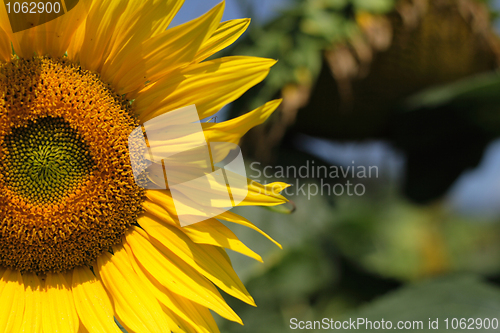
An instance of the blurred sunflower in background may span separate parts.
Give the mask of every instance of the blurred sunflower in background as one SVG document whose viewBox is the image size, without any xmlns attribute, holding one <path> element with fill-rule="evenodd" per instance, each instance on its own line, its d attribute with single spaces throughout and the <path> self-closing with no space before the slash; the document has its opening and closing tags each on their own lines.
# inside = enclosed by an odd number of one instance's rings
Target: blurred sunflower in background
<svg viewBox="0 0 500 333">
<path fill-rule="evenodd" d="M 256 305 L 233 269 L 224 247 L 262 261 L 261 257 L 248 248 L 218 219 L 247 226 L 269 237 L 247 220 L 231 212 L 185 227 L 180 226 L 169 190 L 144 190 L 136 184 L 130 162 L 128 137 L 137 126 L 168 111 L 195 104 L 201 119 L 209 117 L 266 77 L 275 60 L 252 57 L 229 57 L 213 60 L 206 59 L 234 42 L 245 31 L 250 21 L 246 19 L 221 22 L 224 6 L 223 2 L 201 17 L 177 27 L 166 30 L 184 1 L 177 0 L 81 1 L 64 15 L 40 25 L 40 14 L 17 15 L 33 28 L 15 32 L 5 6 L 0 7 L 0 296 L 1 303 L 0 332 L 121 332 L 114 319 L 130 332 L 219 332 L 210 310 L 225 318 L 241 323 L 240 317 L 225 303 L 217 288 L 251 305 Z M 272 101 L 240 117 L 225 122 L 202 124 L 207 141 L 237 142 L 251 128 L 264 122 L 281 102 Z M 249 181 L 249 193 L 243 205 L 278 205 L 287 201 L 276 189 L 284 189 L 284 184 L 263 185 Z"/>
</svg>

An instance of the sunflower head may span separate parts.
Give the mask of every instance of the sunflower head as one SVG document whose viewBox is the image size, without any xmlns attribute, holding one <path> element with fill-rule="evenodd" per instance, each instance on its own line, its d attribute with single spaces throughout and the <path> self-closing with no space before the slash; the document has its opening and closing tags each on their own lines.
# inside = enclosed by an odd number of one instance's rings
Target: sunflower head
<svg viewBox="0 0 500 333">
<path fill-rule="evenodd" d="M 61 332 L 118 332 L 115 317 L 130 332 L 218 332 L 210 310 L 230 320 L 242 322 L 219 294 L 219 289 L 250 304 L 255 303 L 233 270 L 224 249 L 228 248 L 260 260 L 259 256 L 245 246 L 220 220 L 244 225 L 262 232 L 247 220 L 224 209 L 218 216 L 206 216 L 207 207 L 194 200 L 200 193 L 184 196 L 181 207 L 173 201 L 168 183 L 158 190 L 144 189 L 143 183 L 156 183 L 155 172 L 170 167 L 174 161 L 144 157 L 139 163 L 151 163 L 152 172 L 134 178 L 131 157 L 142 153 L 140 146 L 128 142 L 135 130 L 147 127 L 147 122 L 180 108 L 195 104 L 199 119 L 209 117 L 242 95 L 245 91 L 265 78 L 275 60 L 250 57 L 229 57 L 212 60 L 205 60 L 236 40 L 248 26 L 249 20 L 221 22 L 223 3 L 197 19 L 177 27 L 166 29 L 183 2 L 178 0 L 97 0 L 61 1 L 64 14 L 49 19 L 43 15 L 10 15 L 6 6 L 0 6 L 0 296 L 3 305 L 12 309 L 7 316 L 0 317 L 0 331 Z M 220 123 L 199 124 L 204 141 L 236 144 L 249 129 L 265 121 L 281 102 L 273 101 L 241 117 Z M 278 205 L 287 201 L 272 184 L 265 186 L 244 178 L 245 189 L 240 205 Z M 189 135 L 178 130 L 173 116 L 154 129 L 171 133 L 168 140 L 145 138 L 160 155 L 185 150 Z M 175 167 L 177 179 L 193 178 L 193 170 L 189 162 Z M 183 228 L 177 214 L 181 210 L 203 221 Z M 211 157 L 213 162 L 224 160 L 228 152 L 223 149 Z M 13 19 L 29 24 L 32 28 L 17 29 Z M 229 191 L 225 184 L 215 184 L 220 191 Z M 216 200 L 208 201 L 210 205 L 221 205 Z"/>
<path fill-rule="evenodd" d="M 97 256 L 119 242 L 126 229 L 135 222 L 142 211 L 141 205 L 144 199 L 144 192 L 135 184 L 130 165 L 126 136 L 139 123 L 131 113 L 130 103 L 113 92 L 112 88 L 101 81 L 97 75 L 66 59 L 34 56 L 30 59 L 13 59 L 10 63 L 0 64 L 0 94 L 4 96 L 0 111 L 0 201 L 3 205 L 0 215 L 0 221 L 10 222 L 10 227 L 1 229 L 0 266 L 37 273 L 64 272 L 77 266 L 91 264 Z"/>
</svg>

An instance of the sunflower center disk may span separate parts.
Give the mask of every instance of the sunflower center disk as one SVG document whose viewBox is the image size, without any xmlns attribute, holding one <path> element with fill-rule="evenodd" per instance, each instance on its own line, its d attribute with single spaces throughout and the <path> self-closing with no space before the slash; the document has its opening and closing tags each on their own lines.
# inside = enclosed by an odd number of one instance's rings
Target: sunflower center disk
<svg viewBox="0 0 500 333">
<path fill-rule="evenodd" d="M 135 184 L 128 148 L 128 136 L 139 124 L 132 114 L 130 103 L 116 93 L 96 75 L 65 59 L 55 59 L 44 57 L 35 57 L 31 59 L 16 59 L 9 63 L 0 64 L 0 266 L 36 273 L 63 272 L 82 265 L 91 265 L 101 253 L 120 242 L 124 233 L 137 219 L 142 210 L 144 191 Z"/>
<path fill-rule="evenodd" d="M 40 119 L 36 122 L 30 122 L 27 126 L 14 129 L 10 135 L 6 136 L 5 141 L 6 150 L 5 169 L 9 171 L 6 176 L 6 183 L 13 191 L 33 203 L 52 204 L 61 201 L 66 195 L 83 186 L 89 178 L 93 163 L 86 145 L 81 139 L 76 131 L 69 126 L 62 118 L 54 118 L 48 117 Z"/>
</svg>

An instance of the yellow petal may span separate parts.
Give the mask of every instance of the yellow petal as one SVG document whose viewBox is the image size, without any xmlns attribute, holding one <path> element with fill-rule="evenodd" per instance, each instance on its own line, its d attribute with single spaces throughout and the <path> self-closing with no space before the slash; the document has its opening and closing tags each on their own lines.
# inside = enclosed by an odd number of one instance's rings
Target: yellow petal
<svg viewBox="0 0 500 333">
<path fill-rule="evenodd" d="M 21 327 L 20 332 L 31 333 L 37 333 L 41 332 L 41 326 L 42 318 L 41 314 L 42 290 L 42 285 L 40 280 L 36 274 L 32 273 L 24 273 L 23 277 L 25 301 L 24 316 L 22 319 L 23 322 Z"/>
<path fill-rule="evenodd" d="M 80 322 L 79 329 L 78 333 L 91 333 L 93 332 L 89 332 L 86 327 L 85 327 L 81 321 Z M 122 332 L 121 329 L 120 332 Z"/>
<path fill-rule="evenodd" d="M 146 197 L 150 200 L 147 200 L 142 204 L 146 212 L 156 217 L 169 224 L 180 226 L 180 222 L 178 221 L 174 203 L 169 191 L 167 190 L 146 190 Z M 264 232 L 257 227 L 252 223 L 246 219 L 229 211 L 228 211 L 215 217 L 216 218 L 243 225 L 257 231 L 281 248 L 281 245 Z M 266 190 L 264 186 L 261 190 L 264 194 Z M 196 212 L 192 211 L 194 215 Z"/>
<path fill-rule="evenodd" d="M 190 215 L 207 216 L 206 210 L 199 208 L 201 202 L 206 202 L 205 198 L 208 194 L 213 198 L 210 202 L 211 206 L 205 208 L 225 208 L 232 205 L 228 204 L 228 200 L 224 200 L 224 193 L 227 198 L 228 189 L 226 185 L 216 180 L 212 180 L 208 177 L 210 184 L 210 188 L 196 188 L 192 187 L 192 191 L 189 194 L 189 198 L 181 194 L 177 194 L 177 199 L 174 206 L 170 191 L 166 190 L 151 190 L 146 192 L 146 196 L 155 203 L 160 205 L 170 213 L 170 218 L 177 219 L 177 214 L 175 208 L 180 211 L 189 212 Z M 286 203 L 288 200 L 279 193 L 291 185 L 279 182 L 262 185 L 249 179 L 247 186 L 231 186 L 231 193 L 236 197 L 242 197 L 246 198 L 237 206 L 274 206 Z M 187 179 L 189 175 L 188 170 L 180 170 L 181 175 L 176 179 L 182 179 L 179 177 L 184 175 Z M 214 200 L 217 198 L 221 198 L 221 200 Z M 186 186 L 191 186 L 188 182 Z"/>
<path fill-rule="evenodd" d="M 185 211 L 189 212 L 190 215 L 203 217 L 202 221 L 207 218 L 206 211 L 198 207 L 198 204 L 190 204 L 191 199 L 184 196 L 182 196 L 182 200 L 178 201 L 174 204 L 170 191 L 166 190 L 159 191 L 157 190 L 150 190 L 146 192 L 146 197 L 150 200 L 146 200 L 143 204 L 145 211 L 149 214 L 154 216 L 167 223 L 181 226 L 177 214 L 176 207 Z M 182 195 L 178 193 L 178 198 Z M 209 219 L 212 216 L 208 216 Z"/>
<path fill-rule="evenodd" d="M 8 37 L 7 33 L 0 28 L 0 60 L 6 62 L 10 61 L 12 56 L 12 52 L 10 40 Z"/>
<path fill-rule="evenodd" d="M 0 293 L 1 307 L 2 311 L 0 311 L 0 332 L 19 332 L 22 324 L 22 320 L 24 313 L 24 291 L 23 280 L 20 272 L 16 270 L 6 269 L 0 279 Z"/>
<path fill-rule="evenodd" d="M 107 252 L 98 257 L 97 261 L 98 271 L 101 278 L 108 293 L 110 294 L 114 304 L 117 318 L 126 330 L 139 333 L 162 332 L 166 333 L 170 332 L 167 321 L 158 302 L 148 289 L 141 282 L 131 266 L 127 254 L 123 248 L 114 247 L 114 256 Z"/>
<path fill-rule="evenodd" d="M 161 304 L 160 304 L 163 311 L 165 315 L 165 317 L 168 323 L 171 333 L 190 333 L 186 331 L 185 327 L 180 324 L 178 320 L 174 320 L 176 317 L 171 311 Z"/>
<path fill-rule="evenodd" d="M 238 205 L 243 206 L 249 206 L 253 205 L 264 206 L 273 206 L 282 204 L 288 202 L 288 199 L 287 199 L 279 193 L 291 185 L 286 183 L 280 182 L 276 182 L 264 185 L 254 181 L 250 181 L 248 185 L 248 192 L 247 196 L 243 202 Z"/>
<path fill-rule="evenodd" d="M 72 290 L 75 303 L 78 314 L 83 324 L 90 332 L 103 333 L 113 332 L 120 333 L 121 331 L 115 323 L 113 311 L 111 303 L 101 283 L 90 270 L 88 267 L 78 267 L 73 269 L 72 280 Z"/>
<path fill-rule="evenodd" d="M 236 252 L 246 255 L 258 261 L 263 262 L 262 258 L 257 254 L 246 246 L 243 242 L 241 242 L 233 232 L 223 224 L 215 219 L 209 219 L 204 221 L 183 227 L 183 231 L 190 239 L 199 244 L 204 244 L 217 246 L 229 249 Z"/>
<path fill-rule="evenodd" d="M 238 143 L 242 136 L 248 132 L 252 128 L 265 122 L 281 103 L 282 100 L 273 100 L 258 108 L 239 117 L 219 123 L 202 123 L 202 127 L 207 141 L 218 142 L 227 142 Z"/>
<path fill-rule="evenodd" d="M 207 280 L 182 260 L 167 249 L 163 248 L 161 250 L 151 244 L 151 240 L 149 236 L 141 230 L 136 228 L 126 234 L 126 242 L 130 246 L 135 257 L 140 264 L 155 278 L 164 286 L 173 292 L 201 305 L 211 309 L 226 319 L 241 323 L 241 320 L 227 304 L 215 287 Z"/>
<path fill-rule="evenodd" d="M 165 16 L 159 24 L 152 26 L 151 31 L 151 38 L 165 31 L 171 22 L 183 5 L 185 0 L 157 0 L 156 1 L 165 2 L 169 4 L 164 7 L 169 7 L 165 9 Z"/>
<path fill-rule="evenodd" d="M 81 30 L 78 35 L 78 40 L 72 41 L 72 45 L 68 51 L 68 57 L 72 60 L 80 62 L 82 66 L 86 69 L 94 71 L 98 71 L 106 58 L 107 53 L 109 53 L 112 47 L 112 43 L 110 43 L 118 21 L 126 8 L 128 1 L 106 0 L 94 1 L 91 8 L 86 21 L 84 35 L 80 37 Z M 81 46 L 77 44 L 81 41 Z"/>
<path fill-rule="evenodd" d="M 163 221 L 172 225 L 180 225 L 180 224 L 175 214 L 173 215 L 167 210 L 165 209 L 163 205 L 158 205 L 155 200 L 150 201 L 146 200 L 143 204 L 144 209 L 147 213 L 160 219 Z M 148 197 L 158 197 L 157 193 L 158 191 L 146 191 Z M 165 194 L 160 197 L 165 197 Z M 163 203 L 166 205 L 168 203 Z M 171 208 L 175 209 L 174 207 Z"/>
<path fill-rule="evenodd" d="M 249 25 L 251 20 L 249 19 L 237 19 L 220 23 L 216 31 L 212 35 L 202 46 L 196 55 L 194 62 L 200 62 L 204 60 L 219 51 L 227 47 L 232 44 L 245 32 Z"/>
<path fill-rule="evenodd" d="M 15 14 L 16 19 L 21 22 L 31 23 L 34 27 L 13 33 L 6 11 L 5 6 L 0 6 L 0 19 L 2 28 L 6 31 L 13 43 L 17 55 L 21 57 L 28 58 L 32 56 L 34 52 L 40 55 L 62 56 L 67 49 L 72 37 L 77 29 L 84 21 L 90 5 L 90 0 L 80 0 L 69 12 L 57 18 L 43 24 L 39 24 L 40 20 L 46 15 L 38 14 L 31 14 L 19 13 Z M 64 10 L 62 5 L 60 11 Z"/>
<path fill-rule="evenodd" d="M 79 319 L 75 307 L 72 294 L 70 287 L 63 274 L 59 273 L 48 273 L 46 278 L 44 291 L 42 295 L 42 326 L 44 332 L 60 332 L 77 333 L 79 326 Z"/>
<path fill-rule="evenodd" d="M 197 19 L 168 30 L 148 40 L 138 40 L 135 44 L 130 43 L 117 55 L 104 65 L 101 73 L 104 80 L 112 83 L 119 93 L 123 94 L 144 87 L 146 81 L 154 82 L 173 70 L 191 63 L 201 45 L 216 28 L 223 14 L 224 4 L 223 2 L 206 14 Z M 130 94 L 130 98 L 135 97 Z"/>
<path fill-rule="evenodd" d="M 218 333 L 220 332 L 216 323 L 209 309 L 198 304 L 190 301 L 178 295 L 173 294 L 172 298 L 176 304 L 186 312 L 190 314 L 191 319 L 188 324 L 188 329 L 191 328 L 191 331 L 203 333 L 207 332 L 212 333 Z"/>
<path fill-rule="evenodd" d="M 268 74 L 270 69 L 276 62 L 275 60 L 255 57 L 234 56 L 203 62 L 189 67 L 162 79 L 138 93 L 135 103 L 136 109 L 135 111 L 142 123 L 169 111 L 195 104 L 201 119 L 208 117 L 218 111 L 225 105 L 240 97 L 247 90 L 263 80 Z"/>
<path fill-rule="evenodd" d="M 251 305 L 255 305 L 254 301 L 238 277 L 230 263 L 215 250 L 213 246 L 205 246 L 194 243 L 179 228 L 159 222 L 147 216 L 143 216 L 138 219 L 139 225 L 151 236 L 150 240 L 161 252 L 171 251 L 186 263 L 192 267 L 198 272 L 207 278 L 223 291 Z M 138 228 L 134 227 L 137 232 Z"/>
<path fill-rule="evenodd" d="M 271 241 L 279 247 L 282 248 L 282 246 L 272 238 L 253 224 L 253 223 L 249 221 L 243 217 L 236 214 L 230 211 L 228 211 L 216 217 L 219 219 L 238 224 L 248 227 L 260 233 Z"/>
<path fill-rule="evenodd" d="M 133 254 L 129 244 L 124 244 L 125 249 L 129 255 L 132 266 L 143 284 L 148 287 L 153 294 L 163 306 L 169 310 L 171 314 L 175 316 L 175 321 L 185 328 L 185 330 L 190 331 L 190 328 L 196 332 L 202 332 L 207 333 L 218 332 L 218 329 L 213 318 L 208 309 L 190 301 L 183 297 L 172 293 L 155 279 L 149 272 L 139 265 Z M 204 308 L 206 312 L 202 310 Z"/>
<path fill-rule="evenodd" d="M 45 29 L 46 38 L 42 38 L 42 36 L 35 36 L 34 42 L 36 43 L 37 47 L 36 52 L 40 55 L 61 56 L 66 52 L 73 37 L 78 28 L 82 25 L 86 18 L 90 7 L 90 0 L 79 0 L 75 7 L 61 17 L 47 23 L 34 29 Z"/>
<path fill-rule="evenodd" d="M 128 5 L 117 24 L 114 35 L 112 39 L 112 47 L 107 58 L 106 62 L 112 61 L 118 57 L 123 50 L 137 45 L 154 36 L 165 31 L 171 21 L 183 4 L 184 0 L 147 0 L 143 1 L 129 1 Z"/>
<path fill-rule="evenodd" d="M 75 32 L 68 47 L 67 51 L 67 55 L 69 59 L 74 61 L 78 61 L 80 52 L 80 50 L 85 39 L 85 35 L 87 23 L 86 19 L 78 28 Z"/>
<path fill-rule="evenodd" d="M 201 124 L 204 132 L 205 138 L 208 142 L 227 143 L 233 143 L 237 144 L 242 136 L 248 132 L 248 130 L 265 122 L 281 103 L 281 100 L 273 100 L 258 108 L 239 117 L 220 123 L 213 123 L 209 122 Z M 148 152 L 151 156 L 145 154 L 145 158 L 159 161 L 163 159 L 167 159 L 169 164 L 179 162 L 174 159 L 169 159 L 169 157 L 175 154 L 182 153 L 183 157 L 178 169 L 181 172 L 185 173 L 190 167 L 194 168 L 194 174 L 198 175 L 200 168 L 207 168 L 202 157 L 204 155 L 202 149 L 192 149 L 192 133 L 179 134 L 174 137 L 163 140 L 148 140 L 149 146 L 154 148 L 153 152 Z M 234 147 L 234 145 L 228 145 L 227 149 L 219 145 L 211 151 L 213 163 L 217 163 L 227 157 L 227 155 Z M 175 131 L 175 125 L 165 123 L 165 124 L 156 126 L 154 130 L 151 130 L 148 125 L 148 134 L 153 133 L 152 137 L 158 133 L 160 134 Z M 189 160 L 190 165 L 186 165 L 186 158 L 188 155 L 193 158 Z M 159 165 L 161 169 L 159 173 L 163 178 L 163 168 Z M 171 170 L 175 168 L 168 168 Z"/>
</svg>

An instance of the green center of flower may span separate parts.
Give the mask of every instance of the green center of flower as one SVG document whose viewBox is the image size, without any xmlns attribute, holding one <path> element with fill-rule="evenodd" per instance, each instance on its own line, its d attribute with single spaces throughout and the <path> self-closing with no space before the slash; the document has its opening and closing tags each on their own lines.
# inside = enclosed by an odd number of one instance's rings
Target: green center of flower
<svg viewBox="0 0 500 333">
<path fill-rule="evenodd" d="M 61 200 L 69 193 L 80 187 L 87 180 L 93 165 L 92 159 L 88 152 L 88 148 L 73 128 L 61 118 L 44 117 L 35 121 L 30 121 L 27 126 L 14 128 L 11 134 L 6 136 L 5 145 L 6 150 L 5 169 L 8 170 L 6 182 L 9 187 L 28 201 L 41 204 L 52 204 Z"/>
</svg>

